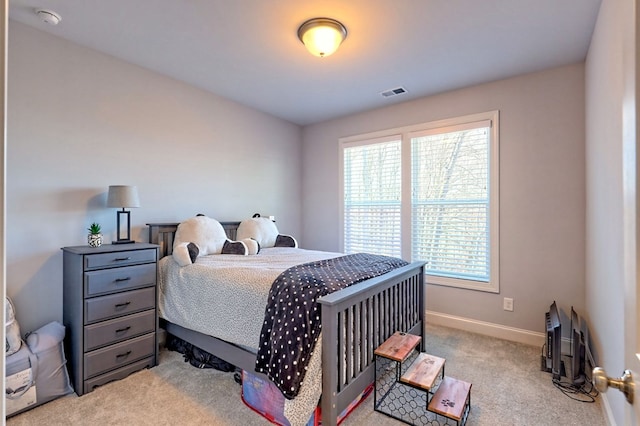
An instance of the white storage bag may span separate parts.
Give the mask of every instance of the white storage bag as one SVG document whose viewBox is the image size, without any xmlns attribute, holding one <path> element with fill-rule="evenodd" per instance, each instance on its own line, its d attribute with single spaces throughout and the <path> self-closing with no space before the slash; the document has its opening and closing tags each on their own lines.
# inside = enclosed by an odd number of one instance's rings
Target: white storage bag
<svg viewBox="0 0 640 426">
<path fill-rule="evenodd" d="M 36 388 L 35 379 L 38 373 L 37 370 L 38 362 L 36 356 L 31 352 L 26 344 L 22 344 L 20 350 L 5 358 L 6 366 L 5 389 L 5 399 L 6 415 L 10 416 L 18 413 L 37 405 Z"/>
<path fill-rule="evenodd" d="M 15 317 L 15 309 L 13 304 L 9 297 L 5 297 L 5 335 L 6 339 L 5 352 L 5 356 L 11 355 L 17 352 L 21 347 L 22 342 L 19 325 Z"/>
<path fill-rule="evenodd" d="M 65 327 L 58 322 L 54 321 L 33 332 L 28 334 L 26 338 L 26 342 L 30 350 L 37 357 L 38 363 L 38 372 L 36 378 L 38 403 L 40 404 L 73 392 L 66 366 L 66 359 L 64 353 L 64 347 Z"/>
</svg>

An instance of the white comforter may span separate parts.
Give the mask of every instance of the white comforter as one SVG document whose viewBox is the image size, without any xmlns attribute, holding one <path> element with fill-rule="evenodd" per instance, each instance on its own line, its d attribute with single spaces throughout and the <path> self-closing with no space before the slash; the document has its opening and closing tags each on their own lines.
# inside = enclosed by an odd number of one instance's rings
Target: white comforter
<svg viewBox="0 0 640 426">
<path fill-rule="evenodd" d="M 217 255 L 198 257 L 195 264 L 180 267 L 170 255 L 160 260 L 159 301 L 160 316 L 173 323 L 256 351 L 264 318 L 264 313 L 271 284 L 282 271 L 298 264 L 336 257 L 341 254 L 290 248 L 268 248 L 253 256 Z M 306 423 L 317 404 L 321 391 L 321 351 L 316 349 L 311 359 L 303 386 L 298 397 L 291 401 L 285 400 L 285 415 L 293 425 Z M 317 349 L 321 347 L 318 341 Z"/>
</svg>

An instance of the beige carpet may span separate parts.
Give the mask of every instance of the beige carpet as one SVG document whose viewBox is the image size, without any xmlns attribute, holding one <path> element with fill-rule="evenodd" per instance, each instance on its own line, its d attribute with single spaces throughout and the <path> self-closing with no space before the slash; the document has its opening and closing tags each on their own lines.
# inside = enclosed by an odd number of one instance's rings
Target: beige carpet
<svg viewBox="0 0 640 426">
<path fill-rule="evenodd" d="M 271 424 L 244 405 L 240 398 L 241 387 L 235 383 L 232 373 L 197 369 L 184 362 L 180 354 L 162 349 L 158 366 L 132 375 L 125 379 L 105 385 L 81 397 L 69 395 L 8 419 L 8 426 L 33 425 L 265 425 Z M 446 374 L 472 383 L 471 410 L 467 425 L 606 425 L 599 397 L 592 403 L 578 402 L 566 396 L 552 384 L 551 375 L 540 371 L 540 348 L 533 347 L 442 327 L 428 326 L 427 346 L 429 353 L 446 359 Z M 373 393 L 341 424 L 345 426 L 360 425 L 398 425 L 403 423 L 373 411 Z"/>
</svg>

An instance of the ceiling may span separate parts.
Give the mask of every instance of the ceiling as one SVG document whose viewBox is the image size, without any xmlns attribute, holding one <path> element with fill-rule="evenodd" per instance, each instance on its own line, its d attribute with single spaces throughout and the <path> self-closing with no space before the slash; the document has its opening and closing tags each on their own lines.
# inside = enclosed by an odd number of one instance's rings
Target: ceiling
<svg viewBox="0 0 640 426">
<path fill-rule="evenodd" d="M 10 19 L 158 72 L 297 124 L 304 125 L 463 87 L 582 61 L 586 56 L 601 0 L 242 0 L 10 0 Z M 339 20 L 347 27 L 348 36 L 338 51 L 330 57 L 318 58 L 308 53 L 297 37 L 297 27 L 309 18 L 326 16 Z M 36 8 L 50 9 L 61 15 L 62 20 L 56 27 L 40 21 L 34 12 Z M 407 90 L 406 94 L 385 98 L 379 93 L 401 86 Z"/>
</svg>

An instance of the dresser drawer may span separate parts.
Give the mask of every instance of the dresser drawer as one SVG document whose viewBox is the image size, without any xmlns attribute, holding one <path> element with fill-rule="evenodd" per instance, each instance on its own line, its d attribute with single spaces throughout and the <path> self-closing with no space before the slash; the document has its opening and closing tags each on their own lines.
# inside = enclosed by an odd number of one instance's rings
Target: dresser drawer
<svg viewBox="0 0 640 426">
<path fill-rule="evenodd" d="M 156 281 L 156 263 L 147 264 L 117 268 L 92 271 L 84 273 L 85 297 L 92 297 L 97 295 L 110 293 L 140 287 L 155 285 Z"/>
<path fill-rule="evenodd" d="M 156 255 L 157 251 L 154 249 L 150 249 L 146 250 L 133 250 L 108 253 L 93 254 L 84 256 L 84 264 L 85 270 L 90 269 L 105 268 L 123 266 L 156 261 Z"/>
<path fill-rule="evenodd" d="M 113 318 L 148 309 L 155 308 L 156 292 L 156 287 L 149 287 L 143 289 L 135 290 L 103 296 L 93 298 L 85 300 L 85 324 L 88 324 L 107 319 Z"/>
<path fill-rule="evenodd" d="M 155 331 L 156 320 L 155 311 L 154 309 L 90 325 L 84 326 L 84 347 L 85 351 L 89 351 L 136 336 Z"/>
<path fill-rule="evenodd" d="M 152 356 L 133 363 L 126 366 L 95 377 L 85 381 L 84 384 L 84 394 L 93 391 L 95 387 L 103 385 L 112 381 L 124 378 L 132 373 L 145 368 L 150 368 L 155 366 L 155 357 Z"/>
<path fill-rule="evenodd" d="M 155 333 L 151 333 L 146 335 L 134 338 L 105 348 L 96 350 L 85 354 L 84 359 L 84 379 L 87 379 L 112 369 L 120 367 L 149 356 L 155 354 Z"/>
</svg>

